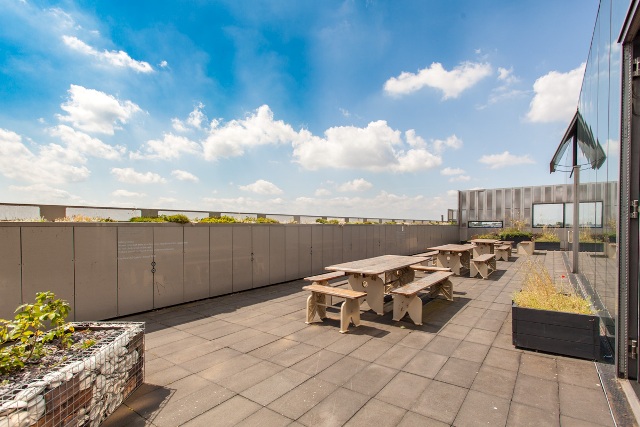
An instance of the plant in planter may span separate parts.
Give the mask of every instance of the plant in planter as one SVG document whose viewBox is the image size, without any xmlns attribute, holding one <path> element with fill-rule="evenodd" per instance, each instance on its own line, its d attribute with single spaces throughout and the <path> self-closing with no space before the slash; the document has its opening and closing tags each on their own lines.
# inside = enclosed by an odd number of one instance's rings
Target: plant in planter
<svg viewBox="0 0 640 427">
<path fill-rule="evenodd" d="M 548 272 L 542 263 L 529 260 L 524 264 L 525 271 L 522 290 L 514 294 L 512 310 L 512 336 L 513 344 L 518 347 L 595 360 L 600 354 L 599 318 L 593 311 L 589 300 L 578 295 L 563 275 L 559 284 L 554 283 Z"/>
<path fill-rule="evenodd" d="M 97 426 L 119 406 L 121 402 L 143 382 L 144 324 L 135 322 L 107 323 L 98 322 L 84 323 L 66 323 L 65 319 L 70 310 L 69 305 L 50 292 L 37 293 L 35 303 L 18 306 L 14 320 L 0 320 L 0 426 L 4 427 L 77 425 L 82 426 Z"/>
<path fill-rule="evenodd" d="M 555 230 L 546 225 L 544 225 L 542 229 L 542 233 L 533 237 L 533 239 L 535 242 L 536 249 L 541 250 L 560 250 L 560 239 Z"/>
</svg>

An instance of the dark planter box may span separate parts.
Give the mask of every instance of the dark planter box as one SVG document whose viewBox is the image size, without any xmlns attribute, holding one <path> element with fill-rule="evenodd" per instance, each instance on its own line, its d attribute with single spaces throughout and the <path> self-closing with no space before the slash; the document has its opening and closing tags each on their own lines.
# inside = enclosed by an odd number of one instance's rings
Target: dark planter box
<svg viewBox="0 0 640 427">
<path fill-rule="evenodd" d="M 602 242 L 580 242 L 579 245 L 579 252 L 604 252 L 604 243 Z M 572 250 L 573 245 L 571 242 L 569 245 L 569 250 Z"/>
<path fill-rule="evenodd" d="M 519 243 L 523 241 L 530 241 L 532 238 L 528 236 L 516 236 L 512 237 L 506 238 L 504 240 L 513 242 L 512 245 L 513 249 L 517 249 Z"/>
<path fill-rule="evenodd" d="M 537 250 L 554 251 L 559 251 L 560 249 L 560 242 L 543 242 L 535 241 L 535 249 Z"/>
<path fill-rule="evenodd" d="M 541 351 L 592 360 L 598 360 L 600 353 L 600 342 L 599 319 L 598 315 L 588 315 L 532 309 L 519 307 L 514 303 L 512 307 L 512 341 L 515 347 Z"/>
</svg>

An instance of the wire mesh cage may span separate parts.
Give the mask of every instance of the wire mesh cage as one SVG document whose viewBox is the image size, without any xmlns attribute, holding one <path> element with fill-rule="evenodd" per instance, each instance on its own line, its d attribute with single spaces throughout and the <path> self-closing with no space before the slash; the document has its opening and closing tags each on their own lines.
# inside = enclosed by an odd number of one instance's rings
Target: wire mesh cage
<svg viewBox="0 0 640 427">
<path fill-rule="evenodd" d="M 95 345 L 80 351 L 69 352 L 62 358 L 62 362 L 53 368 L 34 376 L 27 377 L 0 387 L 0 427 L 47 426 L 97 426 L 121 404 L 144 380 L 144 322 L 76 322 L 70 324 L 77 331 L 100 331 L 100 338 Z"/>
</svg>

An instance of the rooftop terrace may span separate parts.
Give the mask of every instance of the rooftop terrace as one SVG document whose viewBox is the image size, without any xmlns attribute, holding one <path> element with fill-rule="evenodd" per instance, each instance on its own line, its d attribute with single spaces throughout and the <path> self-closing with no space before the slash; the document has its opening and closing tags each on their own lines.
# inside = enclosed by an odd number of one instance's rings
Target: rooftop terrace
<svg viewBox="0 0 640 427">
<path fill-rule="evenodd" d="M 613 397 L 615 422 L 595 362 L 515 349 L 511 342 L 511 295 L 521 287 L 523 255 L 508 262 L 498 261 L 498 270 L 488 280 L 453 276 L 455 302 L 436 299 L 426 304 L 423 314 L 424 326 L 416 326 L 408 320 L 394 323 L 390 313 L 381 317 L 369 311 L 362 312 L 362 325 L 344 334 L 338 333 L 339 322 L 336 310 L 329 312 L 330 321 L 305 325 L 307 293 L 301 280 L 190 303 L 124 318 L 146 322 L 146 381 L 103 425 L 108 427 L 125 425 L 172 426 L 181 425 L 200 426 L 318 426 L 323 425 L 430 426 L 527 425 L 600 426 L 635 425 L 623 399 Z M 553 278 L 566 273 L 561 252 L 539 252 L 533 256 L 543 261 Z"/>
</svg>

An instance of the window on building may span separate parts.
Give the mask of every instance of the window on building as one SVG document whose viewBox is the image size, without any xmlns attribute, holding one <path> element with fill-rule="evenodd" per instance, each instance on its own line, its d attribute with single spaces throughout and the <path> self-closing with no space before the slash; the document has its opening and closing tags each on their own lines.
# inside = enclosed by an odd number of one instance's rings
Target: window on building
<svg viewBox="0 0 640 427">
<path fill-rule="evenodd" d="M 532 226 L 536 228 L 541 228 L 545 226 L 550 227 L 564 227 L 564 204 L 560 203 L 555 204 L 534 204 L 532 218 L 533 216 Z"/>
</svg>

